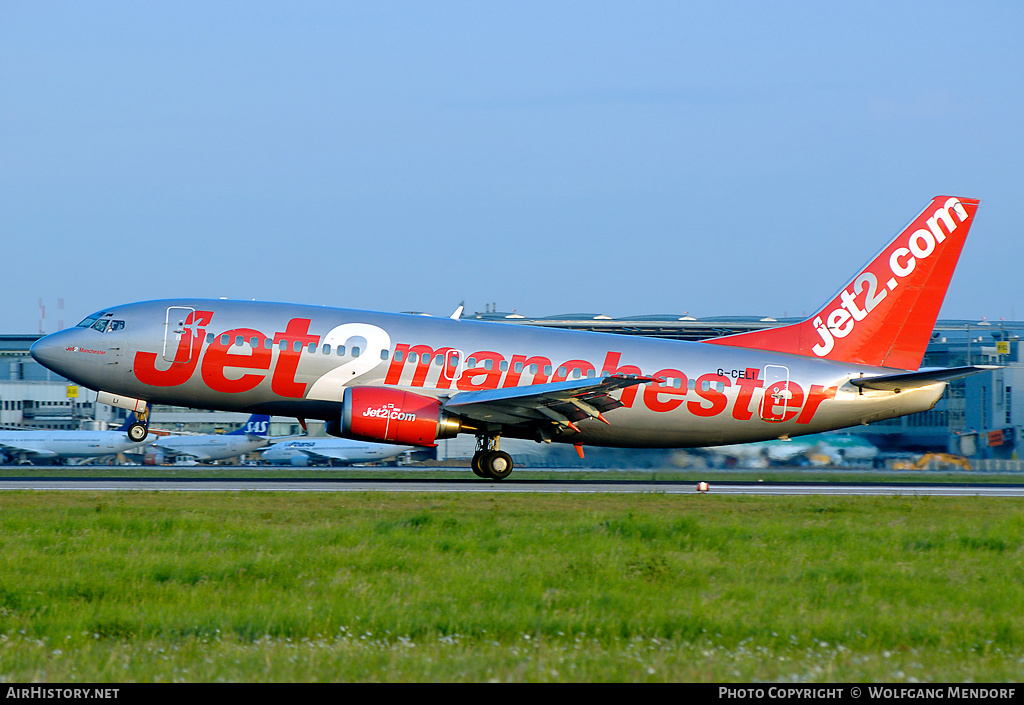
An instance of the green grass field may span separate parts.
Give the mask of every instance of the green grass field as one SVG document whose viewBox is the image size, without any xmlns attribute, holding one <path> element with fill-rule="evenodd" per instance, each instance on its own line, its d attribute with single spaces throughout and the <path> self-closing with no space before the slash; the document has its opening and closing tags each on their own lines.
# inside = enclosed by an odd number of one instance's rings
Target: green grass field
<svg viewBox="0 0 1024 705">
<path fill-rule="evenodd" d="M 9 681 L 794 681 L 1019 681 L 1024 673 L 1024 509 L 1011 499 L 773 497 L 749 498 L 708 495 L 555 495 L 0 492 L 0 678 Z"/>
</svg>

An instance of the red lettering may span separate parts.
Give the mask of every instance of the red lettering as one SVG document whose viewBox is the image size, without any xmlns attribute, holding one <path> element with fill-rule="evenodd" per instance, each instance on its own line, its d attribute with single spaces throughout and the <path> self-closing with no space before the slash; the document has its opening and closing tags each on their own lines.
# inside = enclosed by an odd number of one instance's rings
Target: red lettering
<svg viewBox="0 0 1024 705">
<path fill-rule="evenodd" d="M 811 421 L 818 407 L 823 401 L 834 399 L 837 392 L 837 387 L 833 387 L 825 388 L 820 385 L 811 385 L 807 401 L 797 421 L 800 424 L 806 424 Z"/>
<path fill-rule="evenodd" d="M 410 348 L 407 344 L 397 344 L 394 353 L 391 357 L 391 359 L 384 383 L 386 385 L 399 385 L 405 362 L 407 359 Z"/>
<path fill-rule="evenodd" d="M 312 320 L 295 318 L 289 321 L 284 332 L 275 334 L 274 341 L 275 347 L 284 340 L 285 344 L 279 351 L 271 382 L 272 391 L 280 396 L 299 398 L 304 396 L 307 384 L 294 381 L 298 365 L 302 352 L 309 343 L 319 344 L 320 337 L 309 334 L 307 330 Z M 295 350 L 294 341 L 298 341 L 300 345 L 299 350 Z"/>
<path fill-rule="evenodd" d="M 602 374 L 611 375 L 641 375 L 642 373 L 638 367 L 629 365 L 619 367 L 619 363 L 622 353 L 609 351 L 607 354 L 604 362 L 602 366 Z M 631 408 L 635 400 L 639 385 L 635 385 L 622 390 L 620 401 L 626 408 Z"/>
<path fill-rule="evenodd" d="M 528 358 L 520 355 L 513 355 L 510 364 L 510 369 L 507 374 L 502 388 L 509 388 L 519 386 L 521 377 L 524 373 L 532 375 L 530 385 L 547 383 L 548 377 L 544 370 L 552 364 L 547 357 L 537 356 Z M 536 365 L 536 374 L 531 369 L 531 365 Z"/>
<path fill-rule="evenodd" d="M 502 373 L 500 366 L 504 359 L 498 352 L 480 351 L 468 356 L 476 361 L 476 367 L 465 369 L 457 383 L 458 389 L 466 391 L 489 389 L 498 389 Z M 491 362 L 490 369 L 487 369 L 487 361 Z"/>
<path fill-rule="evenodd" d="M 663 378 L 665 382 L 658 382 L 645 385 L 643 400 L 645 405 L 651 410 L 657 412 L 666 412 L 676 410 L 683 402 L 683 398 L 687 392 L 688 380 L 683 372 L 673 369 L 663 369 L 652 375 L 657 378 Z M 677 389 L 669 383 L 669 379 L 678 379 L 682 381 Z M 677 397 L 666 400 L 659 398 L 662 394 Z"/>
<path fill-rule="evenodd" d="M 411 383 L 414 386 L 425 386 L 426 379 L 434 354 L 434 350 L 426 345 L 418 345 L 409 349 L 409 354 L 416 354 L 418 357 L 414 371 L 413 379 Z"/>
<path fill-rule="evenodd" d="M 590 363 L 583 360 L 574 359 L 566 362 L 557 368 L 551 380 L 553 382 L 565 381 L 572 375 L 574 370 L 579 370 L 581 377 L 586 377 L 588 372 L 594 373 L 594 366 Z"/>
<path fill-rule="evenodd" d="M 764 394 L 762 417 L 765 421 L 775 422 L 779 423 L 791 420 L 797 415 L 804 400 L 804 393 L 801 387 L 793 381 L 788 382 L 788 389 L 791 397 L 787 400 L 783 396 L 783 392 L 787 387 L 787 382 L 779 381 L 765 389 Z M 781 407 L 786 413 L 776 412 L 776 407 Z"/>
<path fill-rule="evenodd" d="M 240 336 L 247 340 L 257 337 L 260 342 L 265 338 L 261 332 L 246 327 L 227 331 L 208 346 L 203 358 L 201 373 L 202 378 L 208 387 L 214 391 L 232 393 L 250 391 L 265 379 L 265 375 L 251 374 L 244 374 L 237 379 L 229 379 L 225 373 L 225 367 L 257 370 L 269 370 L 273 352 L 260 345 L 251 349 L 247 354 L 232 353 L 228 352 L 235 337 Z M 223 335 L 227 335 L 229 339 L 227 344 L 221 342 Z"/>
<path fill-rule="evenodd" d="M 747 368 L 745 377 L 741 377 L 737 382 L 739 388 L 732 412 L 733 418 L 742 421 L 746 421 L 751 419 L 753 412 L 750 408 L 750 404 L 754 390 L 763 386 L 763 381 L 757 378 L 760 370 L 752 368 Z"/>
<path fill-rule="evenodd" d="M 710 407 L 704 406 L 702 402 L 693 401 L 687 402 L 687 409 L 696 416 L 707 417 L 718 415 L 727 407 L 728 397 L 714 386 L 721 383 L 727 386 L 731 386 L 728 378 L 714 373 L 709 373 L 700 376 L 696 381 L 696 394 L 704 400 L 711 403 Z"/>
<path fill-rule="evenodd" d="M 197 311 L 189 314 L 184 326 L 196 325 L 191 328 L 185 327 L 179 340 L 174 360 L 166 370 L 160 370 L 156 368 L 157 353 L 137 351 L 133 364 L 134 374 L 139 381 L 148 385 L 168 387 L 182 384 L 190 379 L 198 363 L 205 333 L 205 326 L 209 324 L 214 313 L 210 311 Z"/>
</svg>

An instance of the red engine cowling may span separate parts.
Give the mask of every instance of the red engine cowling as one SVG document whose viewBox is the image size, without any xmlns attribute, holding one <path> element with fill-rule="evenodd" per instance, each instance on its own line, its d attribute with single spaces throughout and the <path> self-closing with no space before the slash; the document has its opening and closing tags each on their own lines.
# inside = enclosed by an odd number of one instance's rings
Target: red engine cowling
<svg viewBox="0 0 1024 705">
<path fill-rule="evenodd" d="M 458 418 L 441 410 L 441 402 L 435 398 L 394 389 L 377 387 L 351 387 L 345 389 L 341 419 L 341 434 L 346 437 L 380 442 L 435 447 L 437 439 L 455 437 L 461 428 Z"/>
</svg>

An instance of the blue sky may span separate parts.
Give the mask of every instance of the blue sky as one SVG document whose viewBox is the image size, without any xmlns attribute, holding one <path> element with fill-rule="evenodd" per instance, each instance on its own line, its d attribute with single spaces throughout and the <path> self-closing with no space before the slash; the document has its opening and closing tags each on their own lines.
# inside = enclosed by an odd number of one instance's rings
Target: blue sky
<svg viewBox="0 0 1024 705">
<path fill-rule="evenodd" d="M 0 4 L 0 235 L 4 295 L 0 333 L 38 331 L 40 297 L 47 308 L 46 332 L 57 329 L 57 300 L 63 297 L 66 326 L 105 306 L 153 298 L 192 296 L 262 299 L 447 315 L 463 300 L 471 312 L 491 304 L 536 316 L 585 311 L 618 316 L 684 311 L 694 315 L 801 315 L 824 302 L 935 194 L 980 197 L 981 208 L 942 311 L 942 318 L 1024 318 L 1024 248 L 1020 243 L 1024 165 L 1024 3 L 789 3 L 567 2 L 153 2 L 7 2 Z"/>
</svg>

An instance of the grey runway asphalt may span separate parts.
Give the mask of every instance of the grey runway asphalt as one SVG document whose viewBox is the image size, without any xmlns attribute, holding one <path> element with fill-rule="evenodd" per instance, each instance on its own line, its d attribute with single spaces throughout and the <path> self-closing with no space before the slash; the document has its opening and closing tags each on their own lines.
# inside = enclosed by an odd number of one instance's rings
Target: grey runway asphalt
<svg viewBox="0 0 1024 705">
<path fill-rule="evenodd" d="M 475 480 L 381 480 L 351 479 L 325 480 L 274 479 L 88 478 L 0 478 L 0 491 L 18 490 L 35 491 L 112 491 L 243 492 L 409 492 L 432 493 L 561 493 L 572 494 L 623 493 L 700 494 L 695 482 L 551 481 L 508 480 L 503 482 Z M 779 495 L 804 495 L 953 496 L 1024 497 L 1024 485 L 863 483 L 711 483 L 707 494 L 764 496 Z"/>
</svg>

